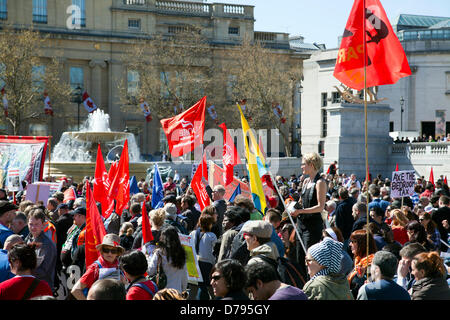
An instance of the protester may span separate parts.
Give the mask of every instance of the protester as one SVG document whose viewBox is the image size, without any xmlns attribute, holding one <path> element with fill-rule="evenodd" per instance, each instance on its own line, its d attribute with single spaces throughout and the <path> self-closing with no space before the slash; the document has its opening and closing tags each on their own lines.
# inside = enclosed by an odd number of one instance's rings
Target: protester
<svg viewBox="0 0 450 320">
<path fill-rule="evenodd" d="M 11 272 L 16 276 L 8 280 L 3 281 L 0 285 L 0 300 L 27 300 L 34 297 L 47 295 L 52 297 L 52 289 L 46 281 L 37 279 L 33 274 L 33 270 L 37 267 L 36 243 L 31 244 L 17 244 L 12 247 L 8 253 L 8 257 L 11 268 Z"/>
<path fill-rule="evenodd" d="M 0 249 L 0 283 L 13 277 L 14 277 L 14 275 L 11 271 L 10 265 L 8 257 L 8 251 L 10 251 L 15 244 L 20 244 L 24 243 L 24 240 L 18 235 L 10 235 L 6 240 L 5 242 L 4 249 Z"/>
<path fill-rule="evenodd" d="M 199 288 L 197 296 L 197 300 L 210 300 L 209 289 L 210 285 L 209 276 L 212 268 L 215 264 L 216 260 L 213 254 L 214 246 L 217 241 L 217 237 L 211 230 L 215 221 L 213 217 L 209 215 L 201 215 L 199 219 L 199 228 L 198 228 L 190 233 L 197 257 L 198 262 L 203 281 L 198 283 Z"/>
<path fill-rule="evenodd" d="M 126 300 L 126 293 L 125 288 L 123 283 L 115 279 L 106 278 L 104 279 L 100 279 L 96 281 L 91 287 L 87 296 L 86 300 L 106 300 L 110 301 L 121 300 Z"/>
<path fill-rule="evenodd" d="M 166 289 L 159 290 L 155 295 L 153 300 L 186 300 L 187 297 L 185 292 L 181 293 L 175 289 L 171 288 L 164 288 Z"/>
<path fill-rule="evenodd" d="M 350 248 L 354 258 L 354 267 L 352 271 L 348 276 L 348 279 L 353 296 L 356 298 L 360 287 L 362 286 L 367 279 L 367 270 L 370 266 L 372 262 L 374 254 L 377 250 L 375 241 L 373 238 L 372 234 L 365 229 L 357 230 L 352 233 L 350 237 Z M 368 255 L 367 253 L 367 237 L 369 237 L 369 242 Z"/>
<path fill-rule="evenodd" d="M 56 270 L 57 256 L 57 249 L 55 243 L 46 236 L 44 232 L 46 218 L 43 209 L 35 209 L 30 212 L 28 225 L 30 232 L 24 241 L 28 244 L 36 243 L 36 253 L 38 261 L 36 267 L 33 271 L 33 275 L 40 280 L 45 280 L 54 291 L 54 283 Z"/>
<path fill-rule="evenodd" d="M 396 274 L 398 262 L 396 257 L 391 253 L 384 251 L 379 251 L 375 253 L 371 266 L 371 273 L 373 281 L 362 286 L 359 290 L 357 298 L 359 300 L 411 300 L 410 296 L 407 291 L 396 283 L 393 279 Z"/>
<path fill-rule="evenodd" d="M 253 300 L 308 300 L 306 294 L 300 289 L 290 285 L 281 282 L 276 271 L 272 266 L 265 262 L 246 265 L 245 269 L 247 277 L 247 281 L 245 287 L 246 291 L 252 296 Z"/>
<path fill-rule="evenodd" d="M 156 275 L 158 270 L 158 265 L 160 265 L 167 278 L 167 283 L 165 288 L 172 288 L 181 292 L 186 290 L 187 286 L 186 252 L 182 246 L 176 228 L 171 226 L 167 226 L 162 229 L 159 242 L 157 244 L 157 248 L 152 255 L 147 258 L 148 264 L 148 275 L 151 276 Z"/>
<path fill-rule="evenodd" d="M 306 263 L 310 280 L 304 285 L 303 290 L 310 300 L 353 300 L 350 290 L 349 284 L 345 276 L 339 273 L 341 269 L 341 255 L 343 244 L 328 237 L 327 236 L 324 240 L 314 245 L 309 248 L 306 257 Z"/>
<path fill-rule="evenodd" d="M 247 276 L 244 268 L 238 261 L 231 259 L 226 259 L 215 264 L 211 271 L 211 284 L 215 296 L 217 300 L 249 300 L 248 295 L 243 291 L 246 284 Z"/>
<path fill-rule="evenodd" d="M 96 246 L 96 248 L 99 253 L 98 259 L 95 262 L 88 266 L 86 271 L 73 287 L 71 293 L 77 300 L 85 300 L 87 296 L 87 291 L 89 291 L 93 284 L 98 280 L 109 278 L 113 278 L 120 281 L 125 281 L 118 267 L 118 257 L 124 253 L 124 248 L 119 245 L 120 239 L 118 235 L 114 234 L 106 234 L 103 239 L 102 243 Z"/>
<path fill-rule="evenodd" d="M 411 294 L 412 300 L 450 300 L 450 289 L 445 277 L 446 273 L 445 266 L 441 257 L 435 252 L 427 252 L 416 255 L 412 260 L 411 266 L 412 272 L 416 280 L 411 289 Z"/>
<path fill-rule="evenodd" d="M 11 235 L 15 233 L 9 228 L 9 227 L 13 220 L 15 216 L 15 211 L 16 211 L 18 207 L 8 201 L 4 200 L 0 200 L 0 249 L 3 249 L 5 240 Z"/>
<path fill-rule="evenodd" d="M 146 258 L 142 252 L 137 250 L 128 252 L 119 257 L 119 265 L 129 283 L 126 289 L 127 293 L 126 296 L 126 300 L 152 300 L 158 289 L 156 285 L 153 281 L 147 279 L 145 276 L 148 266 Z"/>
<path fill-rule="evenodd" d="M 230 252 L 232 243 L 234 238 L 239 232 L 238 228 L 242 222 L 243 211 L 247 210 L 241 207 L 233 206 L 228 206 L 224 214 L 224 218 L 222 223 L 224 232 L 221 237 L 220 242 L 220 248 L 217 260 L 219 262 L 230 257 Z M 248 216 L 249 218 L 249 214 L 247 211 Z"/>
<path fill-rule="evenodd" d="M 319 171 L 323 164 L 322 158 L 316 153 L 311 153 L 304 156 L 302 162 L 302 168 L 303 174 L 309 176 L 303 183 L 303 190 L 301 195 L 302 209 L 295 210 L 292 214 L 293 217 L 297 217 L 297 224 L 302 241 L 304 245 L 307 249 L 314 244 L 320 241 L 322 236 L 323 224 L 321 213 L 325 207 L 326 199 L 327 186 Z M 297 239 L 296 247 L 297 251 L 297 257 L 299 265 L 303 267 L 304 265 L 305 254 L 299 240 Z"/>
</svg>

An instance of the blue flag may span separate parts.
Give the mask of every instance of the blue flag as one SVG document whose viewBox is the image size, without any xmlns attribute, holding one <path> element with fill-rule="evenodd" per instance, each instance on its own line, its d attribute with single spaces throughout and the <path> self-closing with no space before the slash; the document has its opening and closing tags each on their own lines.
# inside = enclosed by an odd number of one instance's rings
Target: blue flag
<svg viewBox="0 0 450 320">
<path fill-rule="evenodd" d="M 138 187 L 137 181 L 135 176 L 132 176 L 130 179 L 130 195 L 133 195 L 139 193 L 140 191 Z"/>
<path fill-rule="evenodd" d="M 241 192 L 240 184 L 238 184 L 235 190 L 229 200 L 229 202 L 233 202 L 236 196 L 242 193 Z"/>
<path fill-rule="evenodd" d="M 163 208 L 164 204 L 162 200 L 164 196 L 164 191 L 163 184 L 159 171 L 157 164 L 155 162 L 154 169 L 153 181 L 152 196 L 152 200 L 151 205 L 153 209 Z"/>
</svg>

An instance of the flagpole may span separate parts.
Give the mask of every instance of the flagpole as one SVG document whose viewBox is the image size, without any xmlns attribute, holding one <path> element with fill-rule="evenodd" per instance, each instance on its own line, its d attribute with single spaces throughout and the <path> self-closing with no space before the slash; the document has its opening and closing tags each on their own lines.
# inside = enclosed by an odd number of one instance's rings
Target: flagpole
<svg viewBox="0 0 450 320">
<path fill-rule="evenodd" d="M 365 127 L 365 157 L 366 179 L 366 196 L 368 202 L 369 196 L 368 188 L 369 184 L 368 159 L 368 121 L 367 98 L 367 52 L 366 29 L 366 20 L 365 16 L 366 8 L 366 0 L 363 0 L 363 20 L 362 18 L 363 24 L 363 44 L 364 66 L 364 105 Z M 369 232 L 367 229 L 367 233 L 366 242 L 367 252 L 366 256 L 368 260 L 369 252 Z M 369 225 L 369 205 L 366 208 L 366 224 Z M 369 280 L 369 268 L 368 266 L 366 272 L 367 276 L 367 280 Z"/>
<path fill-rule="evenodd" d="M 273 178 L 272 174 L 269 170 L 268 172 L 270 177 L 272 181 L 273 186 L 274 185 L 277 192 L 279 198 L 282 203 L 284 208 L 287 213 L 290 220 L 292 224 L 297 236 L 306 256 L 307 252 L 306 248 L 302 240 L 296 225 L 294 222 L 292 217 L 288 210 L 286 210 L 286 206 L 284 200 L 281 195 L 277 185 Z"/>
</svg>

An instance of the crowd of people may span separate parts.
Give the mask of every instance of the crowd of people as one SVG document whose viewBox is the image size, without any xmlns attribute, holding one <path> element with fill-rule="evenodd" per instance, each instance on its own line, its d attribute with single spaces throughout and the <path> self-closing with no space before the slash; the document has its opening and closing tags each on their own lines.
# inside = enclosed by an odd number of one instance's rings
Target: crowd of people
<svg viewBox="0 0 450 320">
<path fill-rule="evenodd" d="M 168 177 L 164 187 L 163 207 L 155 209 L 151 207 L 153 180 L 138 182 L 139 193 L 133 194 L 127 207 L 120 216 L 114 212 L 107 219 L 102 218 L 107 233 L 96 247 L 99 258 L 93 263 L 85 266 L 86 208 L 86 179 L 92 183 L 92 176 L 76 183 L 66 176 L 63 180 L 63 187 L 44 203 L 25 200 L 24 193 L 15 194 L 0 188 L 0 300 L 38 299 L 117 300 L 408 300 L 450 300 L 449 256 L 450 189 L 441 178 L 434 184 L 421 177 L 417 179 L 413 196 L 398 199 L 390 198 L 390 179 L 378 176 L 367 183 L 359 180 L 357 175 L 340 172 L 335 161 L 325 173 L 321 157 L 316 152 L 302 156 L 301 174 L 288 177 L 276 176 L 274 194 L 267 196 L 268 210 L 259 213 L 250 198 L 241 194 L 230 200 L 225 198 L 226 190 L 222 185 L 211 186 L 211 204 L 201 210 L 187 177 Z M 180 241 L 180 234 L 189 235 L 203 282 L 188 281 L 187 253 Z M 143 243 L 142 207 L 144 203 L 149 217 L 153 239 L 150 244 L 154 250 L 148 251 Z M 75 200 L 64 201 L 64 192 L 71 187 L 77 196 Z M 99 213 L 104 213 L 98 202 Z"/>
<path fill-rule="evenodd" d="M 398 136 L 394 141 L 395 144 L 408 143 L 429 142 L 450 142 L 450 134 L 433 136 L 433 135 L 428 136 L 424 134 L 424 135 L 416 137 L 415 137 L 411 140 L 407 137 L 402 137 L 401 140 Z"/>
</svg>

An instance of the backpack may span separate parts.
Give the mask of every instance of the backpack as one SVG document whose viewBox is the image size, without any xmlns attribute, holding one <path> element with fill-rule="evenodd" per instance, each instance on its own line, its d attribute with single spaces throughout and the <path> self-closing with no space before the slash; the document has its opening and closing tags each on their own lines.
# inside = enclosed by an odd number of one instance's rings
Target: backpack
<svg viewBox="0 0 450 320">
<path fill-rule="evenodd" d="M 229 259 L 233 259 L 238 260 L 242 265 L 246 265 L 248 261 L 250 258 L 250 253 L 247 247 L 247 245 L 244 238 L 243 233 L 238 233 L 233 239 L 231 246 Z"/>
<path fill-rule="evenodd" d="M 284 257 L 278 257 L 277 261 L 268 257 L 264 255 L 253 256 L 259 258 L 271 265 L 276 269 L 279 277 L 280 281 L 289 285 L 302 289 L 305 283 L 304 278 L 297 267 L 290 261 Z"/>
<path fill-rule="evenodd" d="M 155 287 L 155 291 L 153 291 L 150 287 L 143 283 L 136 283 L 132 285 L 132 287 L 136 286 L 144 290 L 149 293 L 152 298 L 152 300 L 154 296 L 158 290 L 158 289 L 155 283 L 153 283 L 154 287 Z"/>
</svg>

